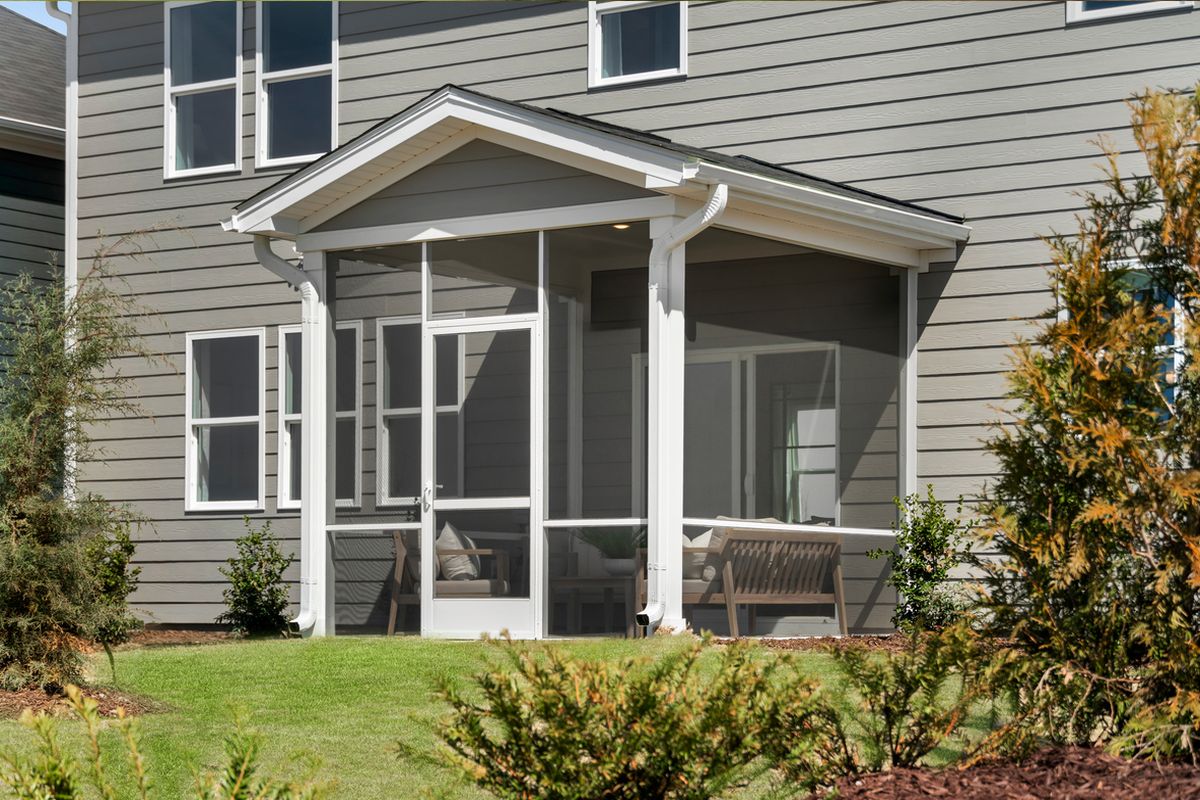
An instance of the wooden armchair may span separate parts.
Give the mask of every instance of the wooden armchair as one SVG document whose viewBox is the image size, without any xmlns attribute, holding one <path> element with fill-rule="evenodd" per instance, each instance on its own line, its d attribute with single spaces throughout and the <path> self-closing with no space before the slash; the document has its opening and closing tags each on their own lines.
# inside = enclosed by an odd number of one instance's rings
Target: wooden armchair
<svg viewBox="0 0 1200 800">
<path fill-rule="evenodd" d="M 436 597 L 473 598 L 501 597 L 508 594 L 510 589 L 510 565 L 509 554 L 506 550 L 495 548 L 472 548 L 468 549 L 440 549 L 436 551 L 438 557 L 458 555 L 494 558 L 495 562 L 495 577 L 470 580 L 455 580 L 435 579 L 434 592 Z M 419 561 L 414 557 L 410 557 L 408 531 L 393 531 L 395 558 L 392 580 L 387 635 L 394 635 L 399 605 L 420 605 L 419 576 Z"/>
</svg>

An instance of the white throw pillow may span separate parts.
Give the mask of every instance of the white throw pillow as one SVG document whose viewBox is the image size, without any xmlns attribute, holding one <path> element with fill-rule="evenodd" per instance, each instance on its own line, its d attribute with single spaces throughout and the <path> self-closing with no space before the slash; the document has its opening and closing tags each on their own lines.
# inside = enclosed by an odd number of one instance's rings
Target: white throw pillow
<svg viewBox="0 0 1200 800">
<path fill-rule="evenodd" d="M 449 555 L 443 556 L 439 554 L 438 559 L 442 578 L 448 580 L 475 580 L 479 578 L 481 569 L 479 557 L 474 555 Z M 475 543 L 467 536 L 459 532 L 451 523 L 446 522 L 435 543 L 436 551 L 451 550 L 474 549 Z"/>
<path fill-rule="evenodd" d="M 683 578 L 691 580 L 701 579 L 708 556 L 706 552 L 696 553 L 688 552 L 683 555 Z M 692 539 L 684 547 L 691 549 L 708 548 L 713 531 L 711 528 Z"/>
</svg>

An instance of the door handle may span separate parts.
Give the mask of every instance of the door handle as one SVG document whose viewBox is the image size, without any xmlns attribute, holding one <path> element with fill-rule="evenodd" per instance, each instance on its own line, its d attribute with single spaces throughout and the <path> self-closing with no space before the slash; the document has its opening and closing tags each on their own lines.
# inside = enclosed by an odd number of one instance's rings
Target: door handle
<svg viewBox="0 0 1200 800">
<path fill-rule="evenodd" d="M 427 512 L 431 510 L 432 504 L 433 486 L 432 482 L 427 482 L 422 492 L 422 505 L 423 511 Z"/>
</svg>

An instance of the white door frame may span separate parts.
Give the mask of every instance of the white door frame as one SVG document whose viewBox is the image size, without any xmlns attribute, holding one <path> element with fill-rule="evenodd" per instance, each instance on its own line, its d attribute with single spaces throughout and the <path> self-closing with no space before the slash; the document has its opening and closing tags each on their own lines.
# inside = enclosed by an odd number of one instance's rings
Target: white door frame
<svg viewBox="0 0 1200 800">
<path fill-rule="evenodd" d="M 542 533 L 544 506 L 542 484 L 544 472 L 545 433 L 543 424 L 544 360 L 544 290 L 539 293 L 539 311 L 529 314 L 448 319 L 432 317 L 432 280 L 428 246 L 424 244 L 422 262 L 422 399 L 421 456 L 422 493 L 421 502 L 421 635 L 448 638 L 475 638 L 484 632 L 494 635 L 506 630 L 515 638 L 541 638 L 543 629 L 544 537 Z M 439 336 L 524 330 L 529 335 L 530 427 L 530 494 L 525 497 L 469 498 L 438 498 L 436 483 L 436 425 L 432 423 L 436 414 L 435 337 Z M 525 598 L 435 598 L 434 593 L 436 566 L 437 511 L 490 510 L 529 509 L 529 596 Z M 538 270 L 544 275 L 544 262 Z"/>
</svg>

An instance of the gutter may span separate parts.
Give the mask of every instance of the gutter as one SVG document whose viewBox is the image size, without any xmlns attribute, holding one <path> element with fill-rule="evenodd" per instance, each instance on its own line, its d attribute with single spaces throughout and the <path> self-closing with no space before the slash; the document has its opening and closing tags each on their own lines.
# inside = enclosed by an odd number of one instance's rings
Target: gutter
<svg viewBox="0 0 1200 800">
<path fill-rule="evenodd" d="M 254 253 L 260 264 L 286 282 L 300 294 L 302 305 L 302 327 L 317 325 L 320 300 L 318 291 L 307 272 L 281 258 L 272 250 L 270 238 L 264 235 L 254 235 L 253 240 Z M 318 581 L 314 560 L 304 552 L 311 549 L 303 537 L 301 544 L 300 609 L 297 617 L 291 622 L 302 636 L 309 636 L 317 621 L 316 598 Z M 302 340 L 311 339 L 302 332 Z"/>
<path fill-rule="evenodd" d="M 711 187 L 704 206 L 683 220 L 662 236 L 655 239 L 649 257 L 649 272 L 651 276 L 664 274 L 674 252 L 692 238 L 715 223 L 727 209 L 730 187 L 725 183 L 718 183 Z M 635 624 L 652 629 L 657 628 L 664 618 L 667 608 L 666 592 L 662 580 L 649 580 L 648 574 L 647 587 L 647 605 L 635 615 Z M 648 561 L 648 571 L 662 571 L 662 554 L 657 552 L 661 545 L 661 536 L 656 536 L 654 558 Z"/>
</svg>

